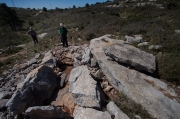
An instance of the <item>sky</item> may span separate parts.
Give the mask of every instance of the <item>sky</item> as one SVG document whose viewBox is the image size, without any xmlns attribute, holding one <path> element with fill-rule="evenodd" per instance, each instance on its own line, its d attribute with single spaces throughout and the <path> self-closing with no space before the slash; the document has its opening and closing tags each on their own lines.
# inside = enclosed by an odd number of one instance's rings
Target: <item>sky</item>
<svg viewBox="0 0 180 119">
<path fill-rule="evenodd" d="M 5 4 L 9 7 L 13 7 L 15 5 L 15 7 L 25 8 L 29 8 L 42 9 L 44 7 L 46 7 L 48 9 L 55 9 L 56 7 L 61 8 L 70 8 L 68 7 L 72 8 L 74 4 L 77 7 L 84 7 L 87 2 L 89 5 L 94 4 L 98 2 L 105 2 L 108 0 L 0 0 L 0 3 L 7 3 Z M 13 4 L 14 2 L 14 5 Z"/>
</svg>

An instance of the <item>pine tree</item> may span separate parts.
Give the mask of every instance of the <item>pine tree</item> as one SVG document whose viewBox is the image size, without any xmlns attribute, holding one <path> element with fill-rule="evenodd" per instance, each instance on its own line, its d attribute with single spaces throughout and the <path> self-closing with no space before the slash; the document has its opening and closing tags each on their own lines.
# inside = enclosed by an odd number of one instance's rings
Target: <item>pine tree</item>
<svg viewBox="0 0 180 119">
<path fill-rule="evenodd" d="M 15 11 L 16 10 L 14 10 L 6 5 L 5 3 L 0 3 L 0 26 L 9 25 L 12 30 L 12 31 L 16 31 L 16 25 L 20 25 L 20 21 L 21 22 L 18 17 Z"/>
</svg>

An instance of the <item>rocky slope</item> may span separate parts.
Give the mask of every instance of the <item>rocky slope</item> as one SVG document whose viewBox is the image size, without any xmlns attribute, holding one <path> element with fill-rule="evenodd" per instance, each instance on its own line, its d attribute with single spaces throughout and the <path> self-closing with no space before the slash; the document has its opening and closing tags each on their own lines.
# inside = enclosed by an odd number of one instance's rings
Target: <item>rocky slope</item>
<svg viewBox="0 0 180 119">
<path fill-rule="evenodd" d="M 109 34 L 92 40 L 91 40 L 90 44 L 75 46 L 71 46 L 67 48 L 57 47 L 50 51 L 38 54 L 29 61 L 20 64 L 16 64 L 12 69 L 3 72 L 4 76 L 0 78 L 0 115 L 2 119 L 11 118 L 51 119 L 56 118 L 69 118 L 80 119 L 84 118 L 89 119 L 129 119 L 129 117 L 119 109 L 117 105 L 112 101 L 105 103 L 107 100 L 106 95 L 111 98 L 113 95 L 117 95 L 117 91 L 121 92 L 136 103 L 141 105 L 153 118 L 166 119 L 172 118 L 176 119 L 180 118 L 179 109 L 180 111 L 180 105 L 178 102 L 179 96 L 174 89 L 170 88 L 167 84 L 156 78 L 150 76 L 156 69 L 156 58 L 151 54 L 145 52 L 125 43 L 124 41 L 111 39 Z"/>
</svg>

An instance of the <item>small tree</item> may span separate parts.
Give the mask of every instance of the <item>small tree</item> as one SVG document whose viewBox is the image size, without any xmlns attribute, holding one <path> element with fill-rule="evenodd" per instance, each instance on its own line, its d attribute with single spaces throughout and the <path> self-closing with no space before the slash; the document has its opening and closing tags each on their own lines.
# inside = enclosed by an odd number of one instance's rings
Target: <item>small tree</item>
<svg viewBox="0 0 180 119">
<path fill-rule="evenodd" d="M 73 5 L 73 9 L 77 8 L 75 7 L 77 6 Z"/>
<path fill-rule="evenodd" d="M 4 3 L 0 3 L 0 24 L 1 26 L 5 25 L 9 25 L 12 30 L 12 31 L 16 31 L 16 25 L 21 26 L 22 25 L 22 21 L 20 21 L 16 13 L 16 11 L 10 8 Z"/>
<path fill-rule="evenodd" d="M 47 12 L 47 8 L 45 7 L 43 7 L 43 11 L 46 12 Z"/>
<path fill-rule="evenodd" d="M 85 5 L 86 9 L 87 8 L 90 6 L 87 2 Z"/>
</svg>

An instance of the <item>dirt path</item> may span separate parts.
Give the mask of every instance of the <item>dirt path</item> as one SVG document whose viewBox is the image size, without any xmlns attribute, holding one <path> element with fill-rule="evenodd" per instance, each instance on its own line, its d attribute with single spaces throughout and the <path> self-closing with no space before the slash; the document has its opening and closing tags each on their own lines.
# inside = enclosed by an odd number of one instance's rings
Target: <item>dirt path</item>
<svg viewBox="0 0 180 119">
<path fill-rule="evenodd" d="M 19 52 L 8 56 L 0 57 L 0 62 L 1 62 L 9 58 L 14 57 L 18 55 L 22 55 L 27 53 L 25 52 L 27 51 L 23 50 Z"/>
</svg>

